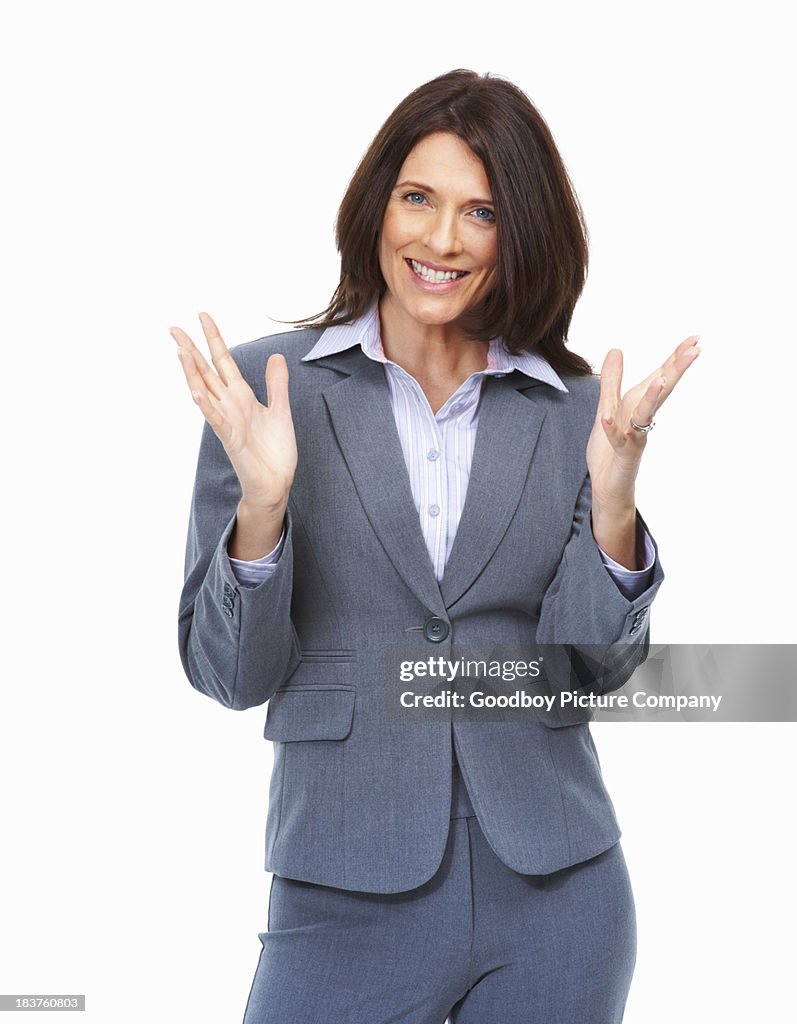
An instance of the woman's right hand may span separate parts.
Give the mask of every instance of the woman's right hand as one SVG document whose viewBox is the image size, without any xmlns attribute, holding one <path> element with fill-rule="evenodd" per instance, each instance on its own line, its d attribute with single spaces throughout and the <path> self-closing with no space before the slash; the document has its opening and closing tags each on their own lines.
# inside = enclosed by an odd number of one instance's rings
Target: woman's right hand
<svg viewBox="0 0 797 1024">
<path fill-rule="evenodd" d="M 199 317 L 211 355 L 214 371 L 188 335 L 178 327 L 170 328 L 192 397 L 222 444 L 238 477 L 242 491 L 242 502 L 252 511 L 281 520 L 286 507 L 297 464 L 297 448 L 289 401 L 287 363 L 283 354 L 272 354 L 267 361 L 265 376 L 268 407 L 261 404 L 240 372 L 211 316 L 200 312 Z"/>
</svg>

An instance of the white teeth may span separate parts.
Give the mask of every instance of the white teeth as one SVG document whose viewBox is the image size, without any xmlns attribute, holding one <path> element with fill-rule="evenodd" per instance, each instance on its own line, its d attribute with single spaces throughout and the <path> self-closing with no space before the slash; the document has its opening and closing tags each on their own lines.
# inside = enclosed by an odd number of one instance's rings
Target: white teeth
<svg viewBox="0 0 797 1024">
<path fill-rule="evenodd" d="M 464 276 L 465 272 L 433 270 L 414 260 L 410 260 L 411 265 L 415 273 L 424 280 L 430 283 L 443 283 Z"/>
</svg>

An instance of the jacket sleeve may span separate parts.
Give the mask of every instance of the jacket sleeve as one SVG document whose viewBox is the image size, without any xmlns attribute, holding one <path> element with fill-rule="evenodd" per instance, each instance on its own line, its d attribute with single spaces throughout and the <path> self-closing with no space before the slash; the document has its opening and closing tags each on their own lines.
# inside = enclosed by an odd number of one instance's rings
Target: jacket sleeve
<svg viewBox="0 0 797 1024">
<path fill-rule="evenodd" d="M 545 645 L 548 658 L 547 675 L 556 688 L 579 689 L 586 692 L 605 693 L 619 688 L 630 678 L 637 666 L 645 661 L 649 647 L 649 619 L 650 605 L 664 577 L 654 540 L 655 559 L 649 585 L 632 599 L 626 598 L 605 566 L 591 529 L 591 482 L 587 474 L 576 503 L 571 533 L 556 573 L 544 595 L 536 637 L 538 645 Z M 638 538 L 648 528 L 637 511 Z"/>
<path fill-rule="evenodd" d="M 204 425 L 191 504 L 185 559 L 185 580 L 179 601 L 178 640 L 181 660 L 188 679 L 195 688 L 229 708 L 239 710 L 263 704 L 299 665 L 298 645 L 290 616 L 293 574 L 293 525 L 290 510 L 286 515 L 284 547 L 273 573 L 255 588 L 241 585 L 233 572 L 227 552 L 227 543 L 235 524 L 237 506 L 241 496 L 239 481 L 222 445 L 208 424 Z"/>
</svg>

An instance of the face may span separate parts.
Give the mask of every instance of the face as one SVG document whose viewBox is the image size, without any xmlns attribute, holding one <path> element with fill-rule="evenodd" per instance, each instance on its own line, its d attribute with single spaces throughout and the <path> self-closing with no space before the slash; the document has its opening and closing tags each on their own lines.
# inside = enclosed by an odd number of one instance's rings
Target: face
<svg viewBox="0 0 797 1024">
<path fill-rule="evenodd" d="M 410 320 L 423 325 L 452 324 L 488 290 L 494 275 L 497 253 L 497 236 L 494 206 L 485 168 L 465 142 L 450 133 L 434 133 L 421 140 L 405 159 L 387 204 L 379 242 L 380 267 L 387 287 L 380 310 L 398 322 Z"/>
</svg>

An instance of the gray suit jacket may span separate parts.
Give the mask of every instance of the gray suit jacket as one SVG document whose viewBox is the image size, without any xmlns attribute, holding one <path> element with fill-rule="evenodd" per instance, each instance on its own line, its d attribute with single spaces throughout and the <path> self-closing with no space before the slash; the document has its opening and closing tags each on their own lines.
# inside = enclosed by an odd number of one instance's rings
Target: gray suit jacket
<svg viewBox="0 0 797 1024">
<path fill-rule="evenodd" d="M 565 378 L 568 394 L 519 373 L 486 379 L 465 505 L 443 580 L 438 584 L 421 532 L 382 368 L 356 348 L 312 362 L 300 362 L 321 334 L 316 328 L 261 339 L 233 348 L 233 357 L 261 402 L 265 402 L 264 367 L 272 351 L 286 354 L 299 461 L 288 509 L 286 544 L 274 575 L 252 590 L 238 585 L 225 552 L 241 490 L 223 447 L 206 424 L 202 435 L 191 512 L 179 617 L 179 647 L 192 686 L 230 708 L 243 709 L 269 702 L 264 736 L 275 743 L 266 833 L 266 871 L 351 890 L 387 893 L 412 889 L 432 877 L 441 861 L 449 831 L 452 729 L 462 770 L 482 829 L 500 860 L 519 873 L 548 873 L 596 855 L 615 843 L 621 834 L 603 780 L 585 712 L 569 720 L 393 723 L 385 718 L 385 650 L 396 644 L 412 647 L 419 661 L 432 655 L 453 658 L 462 647 L 541 644 L 611 645 L 605 669 L 593 683 L 603 692 L 622 685 L 648 653 L 648 607 L 664 576 L 657 558 L 651 587 L 632 602 L 624 597 L 602 563 L 589 523 L 590 489 L 584 454 L 599 395 L 597 378 Z M 448 637 L 438 643 L 424 626 L 432 615 L 448 626 Z"/>
</svg>

